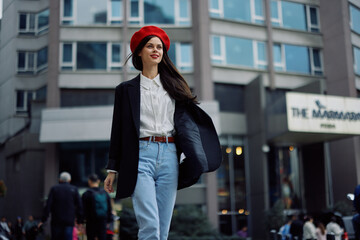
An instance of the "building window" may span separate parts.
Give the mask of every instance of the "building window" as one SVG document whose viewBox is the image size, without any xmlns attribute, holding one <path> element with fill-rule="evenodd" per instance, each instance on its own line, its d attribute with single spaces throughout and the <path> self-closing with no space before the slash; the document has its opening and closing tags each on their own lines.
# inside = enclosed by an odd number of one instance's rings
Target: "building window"
<svg viewBox="0 0 360 240">
<path fill-rule="evenodd" d="M 169 57 L 179 71 L 186 72 L 193 71 L 193 52 L 192 45 L 191 43 L 175 42 L 176 43 L 172 43 L 169 49 L 168 53 Z"/>
<path fill-rule="evenodd" d="M 274 56 L 274 66 L 275 70 L 280 71 L 308 74 L 317 75 L 322 75 L 323 73 L 322 67 L 322 63 L 321 50 L 320 49 L 305 47 L 307 46 L 301 46 L 282 44 L 274 44 L 273 48 Z"/>
<path fill-rule="evenodd" d="M 80 70 L 104 70 L 108 71 L 121 69 L 122 60 L 121 55 L 121 43 L 103 42 L 65 42 L 60 45 L 61 59 L 61 70 L 69 70 L 73 71 Z"/>
<path fill-rule="evenodd" d="M 46 47 L 35 52 L 31 51 L 19 51 L 18 53 L 18 57 L 17 72 L 20 74 L 35 74 L 47 68 L 48 60 L 48 48 Z"/>
<path fill-rule="evenodd" d="M 105 167 L 107 162 L 109 149 L 109 142 L 104 142 L 98 141 L 100 142 L 63 143 L 59 144 L 59 172 L 66 171 L 70 173 L 72 178 L 71 181 L 75 186 L 80 187 L 87 187 L 87 179 L 90 174 L 95 173 L 99 176 L 100 179 L 104 179 L 106 176 L 106 172 Z"/>
<path fill-rule="evenodd" d="M 61 0 L 61 23 L 64 25 L 75 25 L 120 24 L 123 22 L 123 0 L 108 0 L 104 1 L 94 0 Z M 150 24 L 188 25 L 191 25 L 190 15 L 191 17 L 189 0 L 130 0 L 128 6 L 129 24 L 143 25 Z"/>
<path fill-rule="evenodd" d="M 247 216 L 250 214 L 247 208 L 246 195 L 245 161 L 244 146 L 242 138 L 229 135 L 231 136 L 221 136 L 220 141 L 223 154 L 223 162 L 217 171 L 218 189 L 218 211 L 221 233 L 228 235 L 235 235 L 240 226 L 247 225 Z"/>
<path fill-rule="evenodd" d="M 19 13 L 19 34 L 24 35 L 38 35 L 43 33 L 47 31 L 48 30 L 49 20 L 49 9 L 47 9 L 39 13 Z"/>
<path fill-rule="evenodd" d="M 263 0 L 209 0 L 209 12 L 211 17 L 228 19 L 231 20 L 249 22 L 263 24 L 264 22 Z"/>
<path fill-rule="evenodd" d="M 36 99 L 36 93 L 37 92 L 33 91 L 17 90 L 16 95 L 16 112 L 19 113 L 24 113 L 28 111 L 29 110 L 29 106 L 31 102 L 31 101 Z"/>
<path fill-rule="evenodd" d="M 320 28 L 319 11 L 317 7 L 302 4 L 298 3 L 285 1 L 275 0 L 271 0 L 271 21 L 273 26 L 277 26 L 287 28 L 299 30 L 313 32 L 319 32 Z"/>
<path fill-rule="evenodd" d="M 267 67 L 266 47 L 264 42 L 241 38 L 227 36 L 223 36 L 211 35 L 211 59 L 214 64 L 219 64 L 233 66 L 242 66 L 261 69 L 266 69 Z"/>
<path fill-rule="evenodd" d="M 216 83 L 214 88 L 215 92 L 215 98 L 219 103 L 221 113 L 222 112 L 226 112 L 243 113 L 245 112 L 244 99 L 244 87 L 240 85 L 230 84 L 224 84 Z"/>
<path fill-rule="evenodd" d="M 360 75 L 360 48 L 354 47 L 353 46 L 354 52 L 354 70 L 357 75 Z"/>
<path fill-rule="evenodd" d="M 350 21 L 351 29 L 355 32 L 359 34 L 360 34 L 360 9 L 356 7 L 355 6 L 350 4 L 349 6 L 350 10 Z"/>
<path fill-rule="evenodd" d="M 111 0 L 109 5 L 107 6 L 111 9 L 108 9 L 108 12 L 112 14 L 108 14 L 109 19 L 108 20 L 109 23 L 112 24 L 121 24 L 123 20 L 123 4 L 122 0 Z"/>
</svg>

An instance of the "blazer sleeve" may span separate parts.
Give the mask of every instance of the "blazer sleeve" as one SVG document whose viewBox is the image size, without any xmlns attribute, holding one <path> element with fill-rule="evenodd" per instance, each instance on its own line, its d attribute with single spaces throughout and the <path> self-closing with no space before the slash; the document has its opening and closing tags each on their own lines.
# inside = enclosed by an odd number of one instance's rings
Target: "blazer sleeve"
<svg viewBox="0 0 360 240">
<path fill-rule="evenodd" d="M 119 168 L 121 147 L 120 128 L 121 124 L 121 108 L 122 90 L 123 88 L 121 84 L 115 88 L 115 97 L 113 113 L 112 125 L 110 141 L 109 158 L 108 163 L 106 169 L 111 170 L 116 170 L 116 172 Z"/>
</svg>

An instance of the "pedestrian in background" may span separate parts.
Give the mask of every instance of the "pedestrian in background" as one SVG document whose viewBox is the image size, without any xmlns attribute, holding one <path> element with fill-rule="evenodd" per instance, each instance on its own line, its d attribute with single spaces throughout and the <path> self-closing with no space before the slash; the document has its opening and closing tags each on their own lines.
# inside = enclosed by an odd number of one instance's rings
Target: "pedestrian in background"
<svg viewBox="0 0 360 240">
<path fill-rule="evenodd" d="M 29 215 L 27 220 L 24 225 L 22 231 L 25 236 L 25 239 L 28 240 L 35 240 L 37 235 L 38 235 L 38 224 L 34 219 L 32 215 Z"/>
<path fill-rule="evenodd" d="M 317 240 L 326 240 L 326 235 L 327 233 L 324 225 L 320 222 L 319 221 L 317 225 L 316 232 Z"/>
<path fill-rule="evenodd" d="M 43 215 L 42 220 L 39 224 L 40 227 L 46 221 L 51 213 L 51 234 L 52 240 L 72 240 L 73 229 L 75 221 L 82 224 L 82 205 L 80 196 L 76 187 L 70 184 L 71 180 L 71 175 L 67 172 L 61 172 L 59 179 L 59 183 L 51 188 L 46 204 Z"/>
<path fill-rule="evenodd" d="M 313 223 L 313 217 L 311 216 L 306 216 L 305 219 L 305 223 L 303 227 L 303 239 L 306 240 L 315 240 L 317 239 L 316 234 L 316 229 L 314 224 Z"/>
<path fill-rule="evenodd" d="M 292 222 L 290 228 L 290 233 L 294 240 L 302 240 L 303 230 L 303 221 L 299 219 L 299 215 L 296 213 L 295 213 L 292 218 Z"/>
<path fill-rule="evenodd" d="M 23 222 L 21 217 L 19 215 L 16 220 L 16 223 L 14 225 L 14 238 L 17 240 L 22 240 L 23 238 Z"/>
<path fill-rule="evenodd" d="M 354 196 L 353 205 L 355 209 L 356 213 L 353 217 L 352 221 L 354 230 L 355 232 L 355 238 L 356 240 L 360 240 L 360 185 L 359 185 L 355 188 L 354 192 Z"/>
<path fill-rule="evenodd" d="M 110 198 L 106 191 L 103 189 L 99 188 L 100 180 L 96 174 L 91 174 L 88 178 L 88 184 L 90 188 L 83 194 L 82 199 L 84 210 L 84 214 L 86 225 L 86 232 L 88 240 L 93 240 L 97 237 L 98 240 L 106 240 L 106 232 L 107 226 L 112 220 L 112 210 Z"/>
<path fill-rule="evenodd" d="M 207 114 L 196 105 L 197 102 L 185 80 L 178 71 L 167 55 L 170 45 L 170 39 L 164 30 L 154 26 L 144 26 L 131 37 L 130 45 L 133 66 L 141 72 L 138 76 L 117 86 L 115 92 L 115 99 L 108 164 L 107 168 L 109 172 L 104 185 L 105 190 L 110 193 L 114 191 L 113 184 L 115 177 L 115 172 L 118 172 L 117 191 L 117 199 L 132 196 L 135 215 L 139 226 L 138 240 L 150 239 L 163 240 L 167 239 L 176 196 L 177 190 L 196 184 L 202 173 L 216 170 L 221 164 L 222 154 L 218 137 L 211 119 Z"/>
<path fill-rule="evenodd" d="M 288 238 L 286 237 L 291 238 L 290 229 L 292 221 L 292 216 L 288 217 L 286 218 L 288 218 L 286 223 L 282 226 L 280 228 L 278 233 L 281 234 L 282 238 L 282 240 L 286 240 Z"/>
<path fill-rule="evenodd" d="M 11 234 L 11 232 L 8 226 L 7 221 L 5 216 L 2 216 L 1 220 L 0 221 L 0 233 L 5 236 L 5 237 L 10 238 Z"/>
<path fill-rule="evenodd" d="M 341 240 L 341 237 L 344 231 L 337 222 L 335 216 L 333 216 L 332 215 L 331 220 L 326 226 L 327 235 L 328 234 L 333 234 L 335 236 L 335 240 Z"/>
</svg>

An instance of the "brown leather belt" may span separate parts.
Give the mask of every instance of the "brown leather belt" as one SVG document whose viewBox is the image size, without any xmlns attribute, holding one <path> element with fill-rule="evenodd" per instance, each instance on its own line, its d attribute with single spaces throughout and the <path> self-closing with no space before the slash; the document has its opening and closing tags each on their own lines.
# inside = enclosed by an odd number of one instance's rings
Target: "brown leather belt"
<svg viewBox="0 0 360 240">
<path fill-rule="evenodd" d="M 149 141 L 151 137 L 151 141 L 156 142 L 161 142 L 166 143 L 166 142 L 170 143 L 174 143 L 175 142 L 175 138 L 174 137 L 158 136 L 153 136 L 149 137 L 146 137 L 140 138 L 140 140 Z"/>
</svg>

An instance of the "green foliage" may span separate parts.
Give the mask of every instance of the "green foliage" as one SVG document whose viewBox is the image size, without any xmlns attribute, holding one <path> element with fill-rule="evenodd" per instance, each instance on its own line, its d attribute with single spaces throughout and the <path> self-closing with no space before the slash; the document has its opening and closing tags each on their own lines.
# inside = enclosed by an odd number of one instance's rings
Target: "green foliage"
<svg viewBox="0 0 360 240">
<path fill-rule="evenodd" d="M 274 205 L 270 210 L 266 212 L 266 219 L 265 217 L 266 227 L 267 231 L 274 229 L 278 230 L 284 223 L 285 219 L 284 210 L 284 204 L 282 200 L 277 200 Z"/>
<path fill-rule="evenodd" d="M 201 209 L 193 205 L 185 205 L 179 207 L 175 210 L 173 215 L 169 237 L 169 240 L 174 239 L 194 239 L 197 237 L 207 237 L 207 239 L 219 239 L 215 236 L 219 236 L 219 233 L 213 229 L 205 214 L 203 213 Z M 208 238 L 213 237 L 215 238 Z"/>
</svg>

